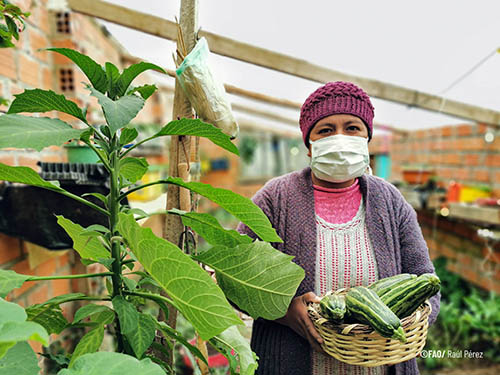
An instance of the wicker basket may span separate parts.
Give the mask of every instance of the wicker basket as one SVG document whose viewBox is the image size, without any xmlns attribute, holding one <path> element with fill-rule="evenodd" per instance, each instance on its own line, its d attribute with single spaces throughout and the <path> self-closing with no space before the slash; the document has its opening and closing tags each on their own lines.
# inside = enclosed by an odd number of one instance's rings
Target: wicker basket
<svg viewBox="0 0 500 375">
<path fill-rule="evenodd" d="M 316 328 L 323 339 L 322 349 L 336 359 L 349 364 L 370 367 L 385 365 L 390 365 L 406 361 L 416 357 L 425 346 L 428 327 L 428 318 L 431 312 L 431 304 L 427 301 L 412 314 L 401 321 L 407 340 L 406 344 L 399 341 L 383 337 L 366 324 L 344 324 L 336 325 L 319 315 L 319 305 L 314 303 L 308 305 L 308 313 Z"/>
</svg>

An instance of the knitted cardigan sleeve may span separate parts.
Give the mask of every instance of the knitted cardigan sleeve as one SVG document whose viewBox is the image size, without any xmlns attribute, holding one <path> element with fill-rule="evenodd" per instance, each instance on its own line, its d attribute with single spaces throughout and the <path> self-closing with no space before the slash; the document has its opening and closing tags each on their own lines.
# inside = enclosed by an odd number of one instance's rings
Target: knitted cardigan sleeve
<svg viewBox="0 0 500 375">
<path fill-rule="evenodd" d="M 417 219 L 416 211 L 402 196 L 398 189 L 393 188 L 393 194 L 397 194 L 401 197 L 399 206 L 399 232 L 402 273 L 411 273 L 419 275 L 425 273 L 431 273 L 435 274 L 435 270 L 429 255 L 429 251 Z M 437 317 L 440 307 L 440 292 L 429 300 L 432 306 L 432 311 L 429 317 L 429 324 L 433 324 Z"/>
</svg>

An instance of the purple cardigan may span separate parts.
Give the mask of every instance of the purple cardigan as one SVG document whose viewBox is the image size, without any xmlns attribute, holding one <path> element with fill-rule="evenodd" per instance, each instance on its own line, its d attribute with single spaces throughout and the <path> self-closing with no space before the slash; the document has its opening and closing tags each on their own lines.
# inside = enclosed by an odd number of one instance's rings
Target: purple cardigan
<svg viewBox="0 0 500 375">
<path fill-rule="evenodd" d="M 391 184 L 378 177 L 366 175 L 358 178 L 366 209 L 366 224 L 377 262 L 379 278 L 384 278 L 402 273 L 434 273 L 434 268 L 430 260 L 427 246 L 418 223 L 414 209 L 406 202 L 398 190 Z M 305 277 L 297 291 L 297 296 L 314 290 L 316 239 L 316 231 L 313 189 L 311 175 L 311 169 L 308 167 L 302 170 L 290 173 L 270 180 L 255 195 L 252 200 L 262 209 L 284 243 L 272 243 L 278 250 L 296 257 L 292 260 L 305 270 Z M 310 373 L 310 347 L 308 342 L 286 326 L 259 318 L 254 323 L 251 342 L 252 349 L 260 359 L 257 374 L 268 375 L 304 375 Z M 416 359 L 389 367 L 389 374 L 406 375 L 419 375 Z M 439 312 L 440 294 L 431 298 L 432 311 L 429 321 L 430 325 L 434 322 Z M 248 227 L 241 223 L 237 231 L 256 237 Z"/>
</svg>

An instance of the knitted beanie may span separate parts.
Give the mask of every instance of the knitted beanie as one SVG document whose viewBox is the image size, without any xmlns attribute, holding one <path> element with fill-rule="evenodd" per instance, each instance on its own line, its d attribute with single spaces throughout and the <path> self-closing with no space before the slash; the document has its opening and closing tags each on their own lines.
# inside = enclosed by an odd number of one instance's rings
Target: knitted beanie
<svg viewBox="0 0 500 375">
<path fill-rule="evenodd" d="M 348 82 L 337 81 L 328 83 L 314 91 L 306 100 L 301 108 L 300 119 L 300 127 L 302 132 L 305 145 L 309 148 L 309 134 L 315 124 L 320 120 L 325 117 L 336 114 L 350 114 L 359 117 L 367 127 L 368 131 L 368 139 L 370 140 L 372 136 L 373 126 L 374 108 L 368 96 L 360 87 Z"/>
</svg>

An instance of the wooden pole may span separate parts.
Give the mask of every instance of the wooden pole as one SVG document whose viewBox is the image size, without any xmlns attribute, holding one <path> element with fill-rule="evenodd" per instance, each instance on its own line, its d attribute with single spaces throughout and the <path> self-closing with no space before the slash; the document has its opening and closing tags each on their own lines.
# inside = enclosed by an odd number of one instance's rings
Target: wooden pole
<svg viewBox="0 0 500 375">
<path fill-rule="evenodd" d="M 198 0 L 181 0 L 179 23 L 184 43 L 182 44 L 180 40 L 177 41 L 177 49 L 181 52 L 185 46 L 187 54 L 193 49 L 196 43 L 196 33 L 198 29 Z M 191 137 L 187 136 L 172 136 L 170 141 L 169 156 L 169 176 L 187 178 L 188 169 L 191 159 Z M 173 109 L 173 119 L 193 118 L 193 110 L 190 103 L 178 81 L 176 80 L 175 87 Z M 184 227 L 179 216 L 167 214 L 163 231 L 165 239 L 177 245 Z M 180 192 L 180 188 L 169 183 L 167 190 L 167 196 L 166 209 L 181 208 L 181 198 L 182 200 L 182 208 L 186 210 L 186 192 Z M 174 307 L 169 306 L 169 316 L 167 322 L 173 329 L 176 325 L 177 312 Z M 169 364 L 173 365 L 173 351 L 171 351 L 169 358 L 167 358 Z M 179 56 L 177 63 L 181 63 Z"/>
</svg>

